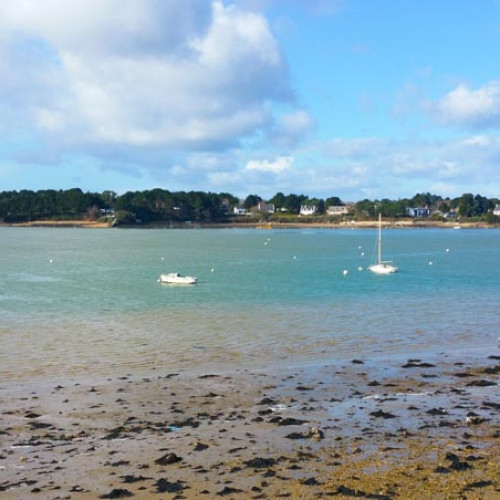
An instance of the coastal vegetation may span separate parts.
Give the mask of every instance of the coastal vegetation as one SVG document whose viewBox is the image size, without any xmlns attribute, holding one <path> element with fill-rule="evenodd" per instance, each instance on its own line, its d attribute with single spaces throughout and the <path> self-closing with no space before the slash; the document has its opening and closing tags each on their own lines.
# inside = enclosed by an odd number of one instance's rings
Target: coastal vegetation
<svg viewBox="0 0 500 500">
<path fill-rule="evenodd" d="M 334 220 L 373 220 L 380 211 L 383 217 L 394 219 L 408 218 L 408 207 L 426 207 L 428 211 L 427 217 L 436 220 L 451 218 L 488 223 L 500 222 L 500 217 L 494 214 L 494 208 L 500 204 L 499 198 L 487 198 L 478 194 L 466 193 L 459 197 L 451 199 L 428 193 L 418 193 L 412 198 L 363 200 L 356 202 L 345 202 L 335 195 L 325 199 L 303 195 L 278 193 L 268 200 L 263 200 L 258 194 L 250 194 L 243 201 L 229 193 L 216 193 L 197 191 L 172 192 L 161 188 L 142 191 L 129 191 L 121 195 L 113 191 L 93 192 L 83 192 L 79 187 L 66 190 L 25 190 L 0 192 L 0 222 L 10 224 L 37 221 L 100 220 L 114 225 L 135 224 L 151 224 L 169 222 L 228 222 L 237 220 L 279 222 L 326 222 Z M 313 215 L 301 216 L 300 211 L 303 206 L 315 207 Z M 330 207 L 344 207 L 341 212 L 328 212 Z M 235 208 L 241 208 L 246 217 L 235 215 Z"/>
</svg>

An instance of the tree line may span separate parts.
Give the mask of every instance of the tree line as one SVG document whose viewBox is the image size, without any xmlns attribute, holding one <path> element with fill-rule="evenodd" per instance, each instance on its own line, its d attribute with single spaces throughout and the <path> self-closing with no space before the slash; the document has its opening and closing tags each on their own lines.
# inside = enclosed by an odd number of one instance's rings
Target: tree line
<svg viewBox="0 0 500 500">
<path fill-rule="evenodd" d="M 272 198 L 265 200 L 255 194 L 248 195 L 243 202 L 229 193 L 216 193 L 197 191 L 183 192 L 171 192 L 160 188 L 143 191 L 130 191 L 118 196 L 114 191 L 105 191 L 101 193 L 83 192 L 79 187 L 66 190 L 41 190 L 37 191 L 25 190 L 0 192 L 0 221 L 10 223 L 41 220 L 98 219 L 104 217 L 111 217 L 119 224 L 127 224 L 140 222 L 149 223 L 168 221 L 217 221 L 226 220 L 232 215 L 234 207 L 241 206 L 252 212 L 261 200 L 274 205 L 276 212 L 274 216 L 267 214 L 266 217 L 292 217 L 299 214 L 302 205 L 314 205 L 318 216 L 324 216 L 329 206 L 342 206 L 346 204 L 339 197 L 333 196 L 325 199 L 308 197 L 304 195 L 276 193 Z M 477 194 L 466 193 L 459 197 L 451 199 L 428 193 L 417 193 L 414 197 L 395 200 L 386 199 L 374 200 L 365 199 L 348 205 L 350 214 L 357 218 L 375 218 L 379 212 L 385 217 L 396 218 L 407 217 L 407 207 L 428 207 L 439 216 L 452 212 L 463 218 L 493 218 L 492 209 L 500 203 L 499 198 L 487 198 Z"/>
</svg>

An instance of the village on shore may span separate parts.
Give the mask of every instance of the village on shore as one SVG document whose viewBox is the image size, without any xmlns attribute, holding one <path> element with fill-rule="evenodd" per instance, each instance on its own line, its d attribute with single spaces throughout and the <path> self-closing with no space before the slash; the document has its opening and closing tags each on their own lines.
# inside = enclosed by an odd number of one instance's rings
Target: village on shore
<svg viewBox="0 0 500 500">
<path fill-rule="evenodd" d="M 249 195 L 243 200 L 228 193 L 176 192 L 160 189 L 130 192 L 118 196 L 113 190 L 100 193 L 85 193 L 79 188 L 65 190 L 20 191 L 0 192 L 0 225 L 22 226 L 87 227 L 148 227 L 171 228 L 234 227 L 280 228 L 321 227 L 375 227 L 380 213 L 384 224 L 396 227 L 494 227 L 500 225 L 500 199 L 467 193 L 454 199 L 446 198 L 428 193 L 416 194 L 413 198 L 372 200 L 365 199 L 357 202 L 346 202 L 335 196 L 323 199 L 302 195 L 278 193 L 267 201 L 256 195 Z"/>
</svg>

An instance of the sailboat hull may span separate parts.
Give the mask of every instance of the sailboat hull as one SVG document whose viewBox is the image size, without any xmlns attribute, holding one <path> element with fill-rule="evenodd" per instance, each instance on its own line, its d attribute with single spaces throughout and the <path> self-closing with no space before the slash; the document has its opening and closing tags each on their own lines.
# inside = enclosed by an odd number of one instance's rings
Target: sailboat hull
<svg viewBox="0 0 500 500">
<path fill-rule="evenodd" d="M 398 271 L 397 267 L 387 263 L 378 263 L 380 264 L 375 264 L 371 266 L 369 266 L 369 270 L 377 274 L 390 274 L 394 273 Z"/>
</svg>

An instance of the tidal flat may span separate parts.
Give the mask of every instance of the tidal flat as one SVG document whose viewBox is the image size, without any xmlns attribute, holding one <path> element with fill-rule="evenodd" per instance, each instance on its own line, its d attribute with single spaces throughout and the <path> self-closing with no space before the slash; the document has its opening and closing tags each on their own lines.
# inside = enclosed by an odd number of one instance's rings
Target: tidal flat
<svg viewBox="0 0 500 500">
<path fill-rule="evenodd" d="M 170 371 L 156 369 L 147 377 L 118 372 L 112 377 L 89 377 L 35 380 L 0 384 L 0 496 L 4 499 L 35 498 L 54 499 L 121 498 L 232 498 L 236 499 L 317 498 L 374 498 L 379 499 L 500 498 L 500 355 L 493 355 L 435 357 L 370 361 L 370 357 L 323 364 L 234 369 Z"/>
</svg>

